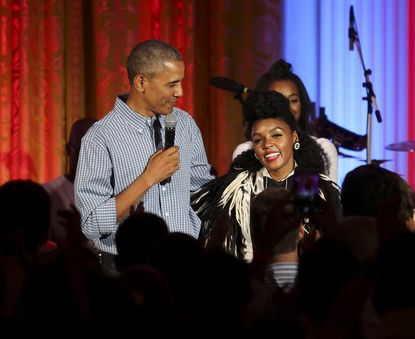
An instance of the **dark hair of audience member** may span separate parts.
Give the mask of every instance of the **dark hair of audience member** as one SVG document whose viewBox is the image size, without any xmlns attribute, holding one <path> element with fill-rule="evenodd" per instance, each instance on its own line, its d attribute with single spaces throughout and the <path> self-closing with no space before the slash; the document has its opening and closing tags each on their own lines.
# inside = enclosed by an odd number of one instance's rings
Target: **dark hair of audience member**
<svg viewBox="0 0 415 339">
<path fill-rule="evenodd" d="M 2 235 L 0 238 L 0 253 L 4 255 L 34 255 L 47 240 L 50 225 L 51 213 L 50 209 L 51 203 L 48 193 L 41 185 L 30 180 L 14 180 L 6 183 L 0 187 L 0 203 L 2 222 Z"/>
<path fill-rule="evenodd" d="M 342 185 L 341 198 L 344 216 L 366 216 L 379 217 L 379 214 L 386 213 L 395 217 L 397 222 L 404 225 L 413 218 L 415 203 L 413 199 L 414 192 L 406 181 L 396 173 L 375 165 L 362 165 L 347 173 Z"/>
<path fill-rule="evenodd" d="M 135 264 L 147 264 L 150 256 L 156 243 L 162 239 L 168 232 L 168 229 L 164 219 L 154 214 L 146 212 L 140 212 L 131 215 L 120 224 L 117 230 L 115 238 L 115 242 L 118 254 L 115 258 L 115 262 L 119 271 Z"/>
</svg>

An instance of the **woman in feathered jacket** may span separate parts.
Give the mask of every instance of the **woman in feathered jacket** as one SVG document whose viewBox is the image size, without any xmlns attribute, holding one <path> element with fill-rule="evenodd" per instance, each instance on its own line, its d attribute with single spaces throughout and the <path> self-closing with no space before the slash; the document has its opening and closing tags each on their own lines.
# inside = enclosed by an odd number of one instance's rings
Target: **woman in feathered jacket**
<svg viewBox="0 0 415 339">
<path fill-rule="evenodd" d="M 279 186 L 291 190 L 294 184 L 293 179 L 295 173 L 302 171 L 317 173 L 319 177 L 319 201 L 324 204 L 330 199 L 330 205 L 336 209 L 336 214 L 340 215 L 341 211 L 339 187 L 326 176 L 320 173 L 327 172 L 325 154 L 320 146 L 309 135 L 301 135 L 296 121 L 289 108 L 289 102 L 284 96 L 276 92 L 254 92 L 247 99 L 244 105 L 244 117 L 247 130 L 253 144 L 253 149 L 240 154 L 234 161 L 228 174 L 218 178 L 192 195 L 192 205 L 202 221 L 201 236 L 205 242 L 209 241 L 217 217 L 224 211 L 229 217 L 227 234 L 223 245 L 228 252 L 240 258 L 251 261 L 253 255 L 250 224 L 250 216 L 251 204 L 256 195 L 271 186 Z"/>
</svg>

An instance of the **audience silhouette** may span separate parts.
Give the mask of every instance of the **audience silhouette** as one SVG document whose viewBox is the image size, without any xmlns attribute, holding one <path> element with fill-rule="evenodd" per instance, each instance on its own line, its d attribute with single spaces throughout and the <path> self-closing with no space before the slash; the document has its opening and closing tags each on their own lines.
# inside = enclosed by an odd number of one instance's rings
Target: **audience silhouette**
<svg viewBox="0 0 415 339">
<path fill-rule="evenodd" d="M 202 242 L 184 233 L 169 232 L 163 219 L 140 208 L 121 223 L 116 234 L 117 255 L 114 264 L 118 274 L 110 276 L 103 271 L 97 254 L 84 245 L 78 212 L 74 207 L 58 213 L 66 233 L 64 246 L 55 246 L 50 242 L 51 212 L 51 199 L 42 185 L 29 180 L 12 180 L 0 186 L 0 334 L 2 338 L 126 338 L 132 335 L 142 338 L 211 338 L 217 336 L 242 339 L 275 337 L 303 339 L 312 338 L 415 338 L 415 299 L 412 290 L 415 283 L 415 234 L 413 230 L 414 191 L 400 176 L 393 172 L 366 164 L 348 173 L 343 184 L 342 199 L 344 214 L 339 220 L 331 217 L 330 205 L 316 220 L 322 233 L 304 246 L 302 219 L 296 214 L 294 192 L 280 187 L 270 187 L 255 197 L 250 214 L 253 246 L 253 260 L 249 263 L 224 251 L 221 246 L 204 247 Z M 226 230 L 218 232 L 216 244 L 221 244 L 226 233 L 227 215 L 216 218 Z M 280 268 L 285 265 L 296 268 L 291 272 Z"/>
</svg>

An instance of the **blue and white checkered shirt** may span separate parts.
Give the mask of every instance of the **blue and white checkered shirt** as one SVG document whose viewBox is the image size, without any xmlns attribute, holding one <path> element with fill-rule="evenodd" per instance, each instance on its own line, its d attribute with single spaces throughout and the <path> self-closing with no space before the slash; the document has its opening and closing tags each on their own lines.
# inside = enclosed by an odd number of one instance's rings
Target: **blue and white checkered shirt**
<svg viewBox="0 0 415 339">
<path fill-rule="evenodd" d="M 97 248 L 105 252 L 116 254 L 115 235 L 118 226 L 116 218 L 116 204 L 115 197 L 133 182 L 144 170 L 150 157 L 156 151 L 154 141 L 152 124 L 155 117 L 149 118 L 136 113 L 127 106 L 122 99 L 118 96 L 113 110 L 90 128 L 82 140 L 75 183 L 75 203 L 81 215 L 81 225 L 83 233 L 94 242 Z M 153 213 L 163 217 L 171 232 L 183 232 L 196 238 L 199 234 L 200 226 L 200 220 L 190 206 L 190 192 L 196 190 L 214 178 L 205 151 L 200 131 L 192 117 L 187 113 L 175 107 L 173 111 L 178 117 L 175 135 L 175 145 L 179 146 L 180 158 L 180 169 L 172 175 L 171 182 L 164 185 L 157 184 L 148 190 L 142 199 L 145 211 Z M 164 116 L 160 116 L 163 140 L 165 132 Z"/>
</svg>

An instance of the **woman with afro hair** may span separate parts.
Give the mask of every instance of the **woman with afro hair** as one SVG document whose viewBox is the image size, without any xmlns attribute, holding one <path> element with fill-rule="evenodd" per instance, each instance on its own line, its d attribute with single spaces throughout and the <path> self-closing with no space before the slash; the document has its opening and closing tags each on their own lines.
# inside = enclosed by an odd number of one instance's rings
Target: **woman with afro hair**
<svg viewBox="0 0 415 339">
<path fill-rule="evenodd" d="M 282 94 L 289 102 L 290 110 L 297 121 L 302 134 L 312 135 L 312 129 L 310 125 L 310 113 L 312 109 L 312 104 L 305 86 L 300 77 L 292 71 L 292 65 L 281 58 L 271 66 L 269 70 L 258 79 L 255 89 L 257 91 L 275 91 Z M 336 184 L 338 179 L 338 155 L 336 147 L 329 139 L 323 138 L 318 138 L 311 136 L 322 148 L 325 155 L 324 159 L 326 162 L 326 173 Z M 247 150 L 252 148 L 252 144 L 247 129 L 245 132 L 247 141 L 237 146 L 233 153 L 232 159 L 234 160 L 238 155 Z"/>
<path fill-rule="evenodd" d="M 228 252 L 239 258 L 251 261 L 253 256 L 250 223 L 250 214 L 252 201 L 259 193 L 272 186 L 282 187 L 288 190 L 293 190 L 295 176 L 302 172 L 314 174 L 318 179 L 318 198 L 320 206 L 330 200 L 330 206 L 334 206 L 337 216 L 341 215 L 340 196 L 340 189 L 327 175 L 327 157 L 319 144 L 307 134 L 303 134 L 294 116 L 290 110 L 289 102 L 282 94 L 272 91 L 267 92 L 254 92 L 249 95 L 244 105 L 244 114 L 246 130 L 252 144 L 252 148 L 244 152 L 233 161 L 232 168 L 229 173 L 212 181 L 192 195 L 192 205 L 202 221 L 201 236 L 206 245 L 209 242 L 217 217 L 224 214 L 229 217 L 225 240 L 223 245 Z"/>
</svg>

